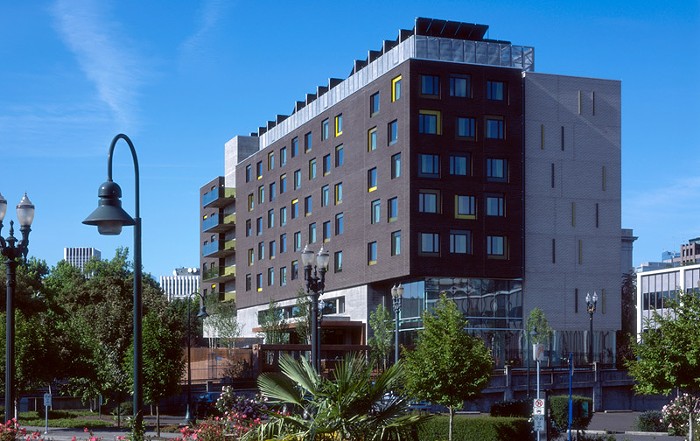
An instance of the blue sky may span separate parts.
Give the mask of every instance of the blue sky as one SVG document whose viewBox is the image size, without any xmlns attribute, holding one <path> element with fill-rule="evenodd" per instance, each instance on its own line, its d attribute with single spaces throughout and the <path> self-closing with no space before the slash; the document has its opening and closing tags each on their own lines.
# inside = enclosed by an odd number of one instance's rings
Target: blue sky
<svg viewBox="0 0 700 441">
<path fill-rule="evenodd" d="M 177 266 L 198 266 L 199 187 L 223 172 L 223 144 L 236 134 L 249 134 L 277 114 L 290 114 L 294 103 L 333 77 L 346 78 L 355 59 L 364 59 L 370 49 L 379 49 L 383 40 L 396 38 L 399 28 L 410 29 L 418 16 L 488 24 L 489 37 L 535 47 L 537 72 L 622 80 L 623 98 L 623 226 L 636 230 L 635 263 L 658 259 L 661 252 L 700 235 L 700 88 L 697 77 L 700 70 L 700 2 L 693 0 L 668 2 L 646 1 L 410 1 L 296 2 L 278 1 L 158 1 L 57 0 L 0 3 L 0 191 L 13 207 L 25 191 L 37 206 L 29 253 L 55 266 L 65 246 L 94 246 L 110 258 L 117 246 L 133 246 L 131 228 L 116 237 L 106 237 L 81 222 L 96 206 L 98 187 L 106 178 L 108 144 L 117 133 L 126 133 L 135 143 L 140 165 L 144 268 L 155 276 L 168 275 Z M 121 141 L 115 151 L 113 179 L 123 187 L 125 209 L 134 214 L 133 166 L 127 145 Z M 17 219 L 13 209 L 8 211 L 4 236 L 10 219 Z"/>
</svg>

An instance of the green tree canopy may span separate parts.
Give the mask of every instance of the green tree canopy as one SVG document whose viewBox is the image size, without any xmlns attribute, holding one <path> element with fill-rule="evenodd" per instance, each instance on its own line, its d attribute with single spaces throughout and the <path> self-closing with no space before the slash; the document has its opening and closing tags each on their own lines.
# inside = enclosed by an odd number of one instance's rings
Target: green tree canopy
<svg viewBox="0 0 700 441">
<path fill-rule="evenodd" d="M 379 304 L 374 311 L 370 312 L 369 325 L 372 331 L 372 335 L 368 340 L 372 364 L 384 370 L 387 368 L 389 356 L 393 347 L 393 321 L 388 309 L 381 304 Z"/>
<path fill-rule="evenodd" d="M 540 308 L 536 307 L 531 310 L 526 323 L 526 329 L 527 336 L 530 336 L 532 344 L 540 344 L 548 342 L 551 337 L 553 332 L 543 311 Z"/>
</svg>

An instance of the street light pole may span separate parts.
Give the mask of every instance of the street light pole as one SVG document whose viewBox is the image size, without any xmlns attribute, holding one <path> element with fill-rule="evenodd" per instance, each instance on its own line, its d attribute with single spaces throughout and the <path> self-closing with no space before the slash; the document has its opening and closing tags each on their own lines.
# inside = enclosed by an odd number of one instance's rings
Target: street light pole
<svg viewBox="0 0 700 441">
<path fill-rule="evenodd" d="M 14 300 L 16 281 L 16 269 L 19 263 L 18 258 L 25 260 L 28 253 L 30 226 L 33 221 L 35 208 L 25 193 L 17 207 L 17 216 L 20 226 L 22 237 L 18 244 L 18 239 L 14 237 L 14 221 L 10 221 L 10 233 L 6 240 L 0 235 L 0 252 L 5 259 L 6 270 L 6 338 L 5 395 L 5 409 L 4 422 L 8 421 L 14 417 L 14 382 L 15 360 L 15 315 Z M 6 213 L 7 201 L 0 193 L 0 233 L 3 226 L 2 221 Z"/>
<path fill-rule="evenodd" d="M 395 318 L 395 331 L 394 354 L 394 363 L 397 363 L 399 360 L 399 315 L 401 308 L 404 289 L 401 284 L 392 287 L 391 292 L 393 303 L 393 307 Z"/>
<path fill-rule="evenodd" d="M 123 226 L 134 226 L 134 271 L 133 294 L 133 383 L 134 387 L 133 402 L 133 411 L 134 419 L 133 434 L 136 441 L 143 439 L 143 422 L 142 357 L 142 242 L 140 208 L 139 166 L 135 149 L 131 140 L 125 134 L 118 134 L 113 139 L 109 148 L 108 161 L 108 173 L 107 180 L 98 188 L 98 207 L 82 223 L 97 226 L 99 234 L 106 235 L 120 235 Z M 121 187 L 112 180 L 112 161 L 115 145 L 122 138 L 129 146 L 133 160 L 135 180 L 135 217 L 133 218 L 121 208 Z"/>
<path fill-rule="evenodd" d="M 187 387 L 187 398 L 185 419 L 184 423 L 187 427 L 195 424 L 196 420 L 196 416 L 193 418 L 190 411 L 191 405 L 191 390 L 192 386 L 191 371 L 191 301 L 192 295 L 197 294 L 200 300 L 200 308 L 197 317 L 203 319 L 209 316 L 206 310 L 206 306 L 204 302 L 204 296 L 197 291 L 190 293 L 187 297 L 188 300 L 187 305 Z"/>
<path fill-rule="evenodd" d="M 329 260 L 329 253 L 322 247 L 316 256 L 313 251 L 309 249 L 307 244 L 301 254 L 302 262 L 304 269 L 304 278 L 306 282 L 306 291 L 311 297 L 310 305 L 311 311 L 311 363 L 317 373 L 320 373 L 320 335 L 318 327 L 319 323 L 318 316 L 319 297 L 323 294 L 325 287 L 325 275 L 327 271 Z"/>
<path fill-rule="evenodd" d="M 594 291 L 592 298 L 588 292 L 585 299 L 587 307 L 587 311 L 589 314 L 589 362 L 593 364 L 593 315 L 596 310 L 596 307 L 598 299 L 597 292 Z"/>
</svg>

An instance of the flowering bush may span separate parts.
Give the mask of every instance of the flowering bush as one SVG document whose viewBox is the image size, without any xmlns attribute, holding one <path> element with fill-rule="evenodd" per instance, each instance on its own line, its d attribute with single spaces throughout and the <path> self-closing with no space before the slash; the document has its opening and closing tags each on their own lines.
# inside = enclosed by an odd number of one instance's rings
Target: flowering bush
<svg viewBox="0 0 700 441">
<path fill-rule="evenodd" d="M 688 435 L 689 412 L 694 409 L 695 414 L 694 425 L 695 431 L 698 432 L 698 427 L 700 423 L 696 407 L 699 401 L 697 398 L 686 393 L 679 396 L 662 408 L 663 420 L 668 429 L 669 435 L 682 436 Z"/>
<path fill-rule="evenodd" d="M 39 432 L 28 433 L 26 429 L 20 426 L 15 418 L 9 420 L 4 424 L 0 423 L 0 441 L 13 441 L 21 439 L 28 441 L 41 440 Z"/>
</svg>

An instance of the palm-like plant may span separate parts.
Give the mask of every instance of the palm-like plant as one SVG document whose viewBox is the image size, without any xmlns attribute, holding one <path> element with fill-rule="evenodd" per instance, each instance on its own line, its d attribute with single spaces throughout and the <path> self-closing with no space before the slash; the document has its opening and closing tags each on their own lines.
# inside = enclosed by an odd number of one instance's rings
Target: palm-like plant
<svg viewBox="0 0 700 441">
<path fill-rule="evenodd" d="M 370 364 L 361 356 L 349 355 L 338 365 L 330 379 L 318 375 L 305 357 L 298 361 L 284 354 L 280 359 L 281 374 L 262 374 L 257 381 L 261 394 L 273 403 L 290 405 L 294 412 L 273 414 L 269 421 L 245 435 L 244 440 L 307 440 L 311 441 L 340 440 L 375 441 L 386 440 L 417 440 L 417 424 L 427 417 L 407 414 L 407 401 L 402 397 L 390 393 L 390 399 L 384 399 L 387 393 L 397 389 L 402 369 L 400 364 L 394 365 L 372 381 Z"/>
</svg>

